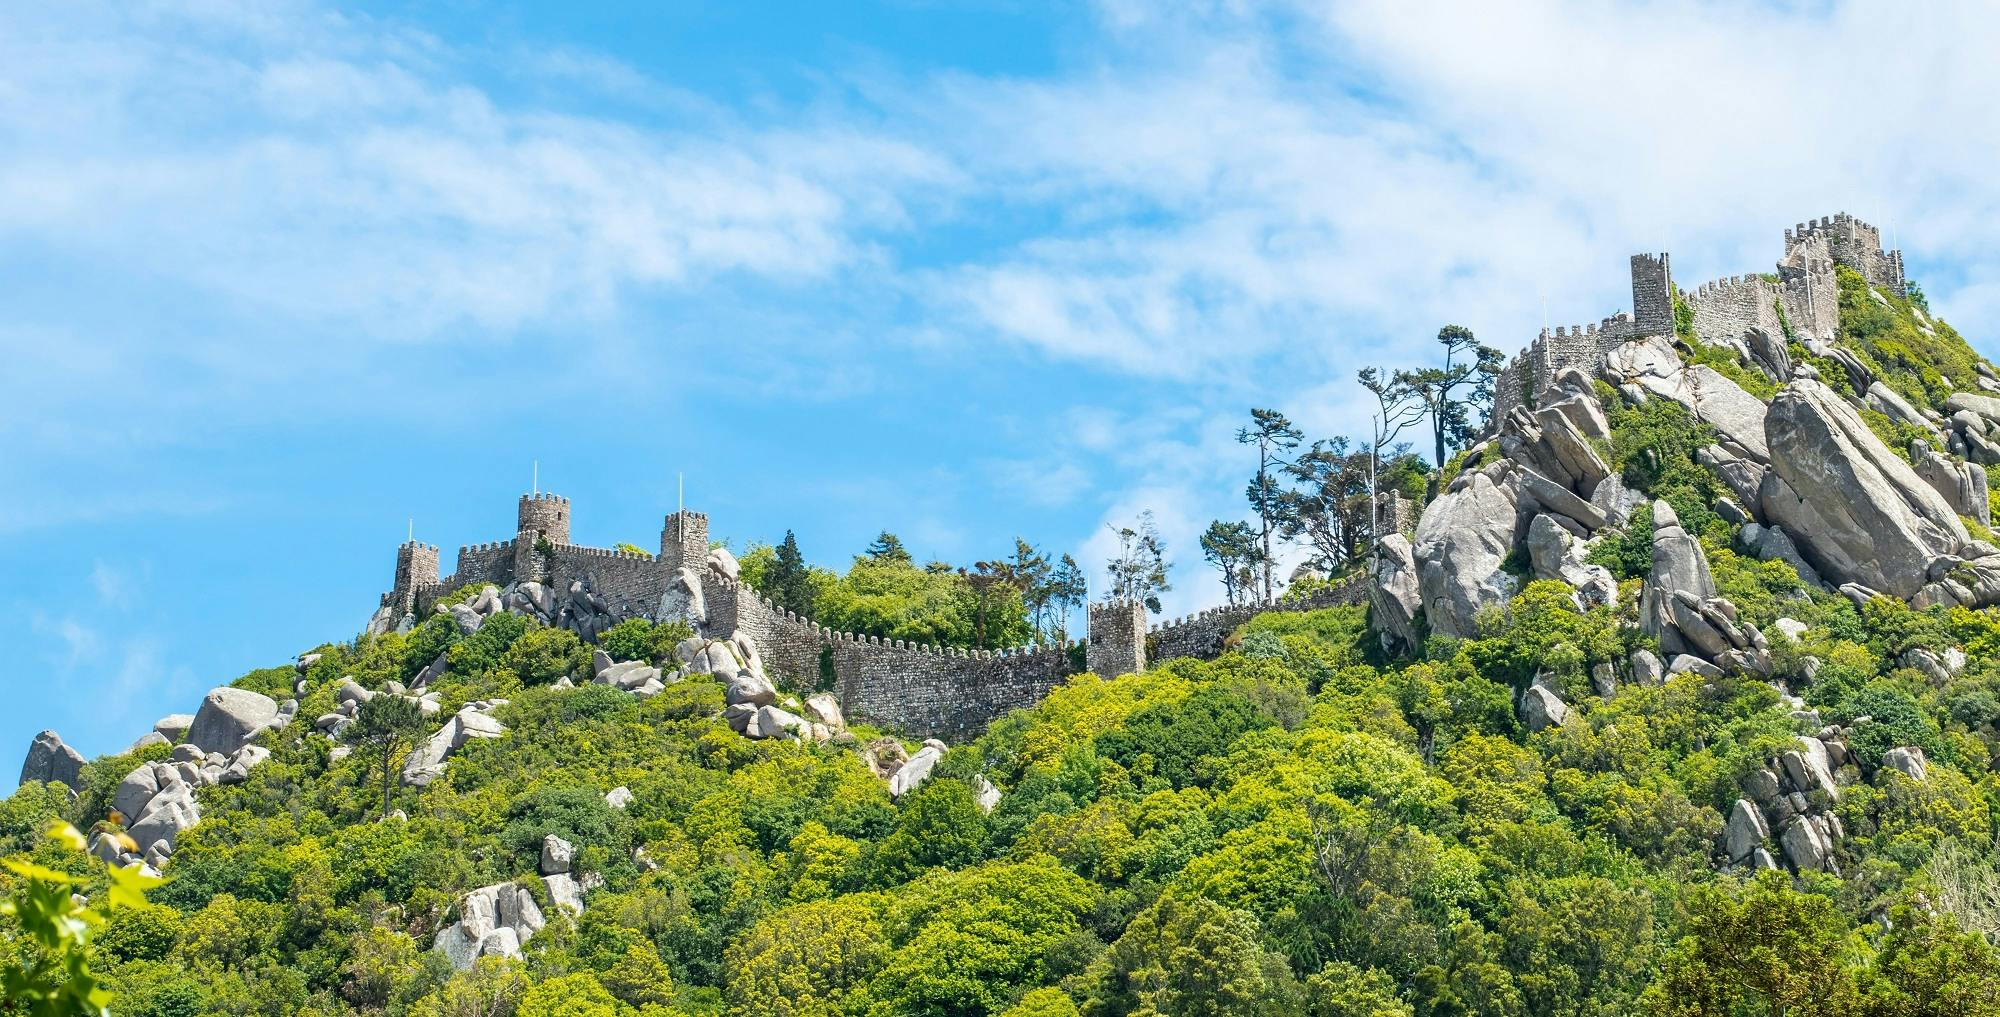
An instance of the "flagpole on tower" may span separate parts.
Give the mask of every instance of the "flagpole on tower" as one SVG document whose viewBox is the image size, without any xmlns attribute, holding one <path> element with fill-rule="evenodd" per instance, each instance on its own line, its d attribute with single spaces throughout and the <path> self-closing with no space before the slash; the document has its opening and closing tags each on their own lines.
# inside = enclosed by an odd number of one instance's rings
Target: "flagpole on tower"
<svg viewBox="0 0 2000 1017">
<path fill-rule="evenodd" d="M 533 460 L 532 472 L 531 490 L 533 494 L 539 495 L 539 465 L 538 460 Z"/>
</svg>

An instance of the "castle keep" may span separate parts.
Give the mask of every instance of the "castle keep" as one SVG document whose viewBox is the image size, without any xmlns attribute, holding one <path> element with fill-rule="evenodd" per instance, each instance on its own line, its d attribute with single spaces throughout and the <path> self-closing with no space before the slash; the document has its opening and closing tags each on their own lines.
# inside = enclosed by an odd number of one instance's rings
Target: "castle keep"
<svg viewBox="0 0 2000 1017">
<path fill-rule="evenodd" d="M 1527 404 L 1552 384 L 1559 371 L 1574 367 L 1593 377 L 1607 352 L 1628 340 L 1676 334 L 1674 295 L 1692 312 L 1693 333 L 1703 342 L 1733 343 L 1754 327 L 1775 338 L 1832 341 L 1837 328 L 1838 289 L 1833 266 L 1844 265 L 1859 273 L 1875 288 L 1904 296 L 1905 281 L 1901 251 L 1883 251 L 1877 227 L 1843 213 L 1800 224 L 1784 232 L 1783 256 L 1774 273 L 1723 277 L 1684 291 L 1674 286 L 1668 254 L 1637 254 L 1629 259 L 1633 310 L 1616 314 L 1595 324 L 1545 329 L 1496 379 L 1492 421 L 1504 420 L 1513 408 Z"/>
<path fill-rule="evenodd" d="M 1032 706 L 1075 670 L 1071 645 L 1035 645 L 980 651 L 918 644 L 829 629 L 773 604 L 757 591 L 709 564 L 708 518 L 700 512 L 682 511 L 665 516 L 657 556 L 570 544 L 570 501 L 557 495 L 538 493 L 519 498 L 515 536 L 507 541 L 461 546 L 451 575 L 441 577 L 438 547 L 410 541 L 397 549 L 393 586 L 380 603 L 412 621 L 430 616 L 445 595 L 466 586 L 538 583 L 558 592 L 579 588 L 602 600 L 613 619 L 676 617 L 674 598 L 685 576 L 699 584 L 705 619 L 701 634 L 718 638 L 741 632 L 754 640 L 767 667 L 806 691 L 830 682 L 844 713 L 921 736 L 950 737 L 972 735 L 1009 710 Z M 1143 670 L 1149 660 L 1181 656 L 1214 657 L 1233 628 L 1262 610 L 1306 610 L 1364 598 L 1365 580 L 1305 600 L 1226 607 L 1150 626 L 1141 605 L 1093 605 L 1089 611 L 1088 670 L 1105 676 Z"/>
</svg>

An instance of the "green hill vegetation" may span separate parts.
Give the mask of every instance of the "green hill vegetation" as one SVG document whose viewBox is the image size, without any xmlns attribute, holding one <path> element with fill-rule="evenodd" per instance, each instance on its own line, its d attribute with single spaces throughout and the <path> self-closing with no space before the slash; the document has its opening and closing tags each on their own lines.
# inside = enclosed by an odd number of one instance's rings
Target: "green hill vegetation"
<svg viewBox="0 0 2000 1017">
<path fill-rule="evenodd" d="M 387 783 L 408 743 L 364 714 L 352 753 L 298 725 L 259 736 L 273 754 L 240 782 L 202 788 L 200 822 L 180 835 L 163 883 L 152 888 L 91 858 L 78 832 L 118 834 L 114 790 L 140 762 L 167 758 L 167 744 L 88 762 L 75 796 L 61 784 L 27 784 L 0 805 L 0 948 L 10 1013 L 43 988 L 65 1000 L 33 1013 L 89 1013 L 109 993 L 116 1013 L 142 1016 L 351 1014 L 465 1017 L 776 1015 L 780 1017 L 1510 1017 L 2000 1015 L 2000 615 L 1819 591 L 1783 562 L 1738 553 L 1738 527 L 1712 509 L 1727 487 L 1694 460 L 1711 430 L 1667 399 L 1628 404 L 1601 385 L 1611 436 L 1602 452 L 1626 485 L 1669 504 L 1704 549 L 1719 592 L 1771 639 L 1773 675 L 1674 673 L 1658 683 L 1605 681 L 1602 667 L 1656 646 L 1636 628 L 1637 586 L 1652 564 L 1650 507 L 1590 551 L 1620 582 L 1618 606 L 1581 610 L 1563 582 L 1531 581 L 1462 640 L 1433 636 L 1412 656 L 1385 658 L 1362 607 L 1260 614 L 1237 628 L 1216 660 L 1169 659 L 1138 675 L 1080 675 L 944 755 L 925 782 L 897 798 L 866 756 L 892 733 L 856 724 L 831 742 L 743 738 L 722 721 L 723 684 L 698 674 L 646 699 L 588 681 L 596 648 L 622 660 L 667 661 L 686 628 L 626 621 L 592 645 L 514 615 L 496 615 L 468 637 L 445 615 L 409 631 L 325 646 L 309 665 L 253 671 L 234 684 L 327 714 L 343 681 L 382 691 L 445 657 L 450 669 L 430 683 L 443 719 L 469 703 L 495 700 L 505 736 L 468 741 L 428 787 Z M 743 576 L 783 605 L 852 631 L 978 648 L 1056 633 L 1077 569 L 1019 544 L 1014 558 L 962 571 L 917 565 L 887 534 L 843 575 L 805 567 L 792 540 L 745 554 Z M 1718 840 L 1747 780 L 1827 724 L 1844 729 L 1838 800 L 1812 791 L 1843 829 L 1830 871 L 1732 870 Z M 1877 297 L 1843 268 L 1841 343 L 1903 397 L 1928 408 L 1977 385 L 1977 355 L 1916 302 Z M 458 970 L 431 944 L 464 913 L 466 893 L 510 881 L 532 896 L 549 922 L 520 951 Z M 1335 514 L 1355 481 L 1417 493 L 1426 478 L 1407 464 L 1320 443 L 1321 467 L 1300 476 Z M 538 864 L 550 834 L 567 841 L 589 888 L 580 915 L 553 901 Z M 1531 732 L 1517 718 L 1516 699 L 1537 680 L 1558 689 L 1571 719 Z M 1244 526 L 1216 564 L 1248 590 L 1259 564 Z M 1346 528 L 1324 527 L 1326 565 L 1356 567 Z M 1900 749 L 1922 750 L 1921 778 L 1884 761 Z M 1831 384 L 1846 384 L 1840 365 L 1809 358 Z M 1252 504 L 1286 507 L 1260 479 Z"/>
<path fill-rule="evenodd" d="M 553 687 L 579 666 L 569 634 L 503 622 L 462 638 L 446 624 L 328 649 L 307 673 L 309 714 L 345 674 L 371 686 L 410 677 L 442 647 L 454 660 L 443 705 L 503 696 L 508 737 L 470 743 L 431 787 L 396 792 L 397 817 L 377 819 L 379 763 L 361 751 L 336 761 L 325 738 L 280 738 L 247 783 L 205 790 L 203 821 L 183 835 L 167 880 L 144 906 L 114 906 L 87 947 L 91 965 L 127 1014 L 1296 1014 L 1879 1013 L 1995 1013 L 2000 911 L 1992 901 L 2000 624 L 1983 611 L 1917 612 L 1882 599 L 1859 611 L 1840 598 L 1800 599 L 1775 566 L 1737 558 L 1718 540 L 1709 548 L 1721 583 L 1753 614 L 1783 610 L 1812 626 L 1796 651 L 1826 662 L 1800 695 L 1830 721 L 1871 717 L 1854 749 L 1866 761 L 1894 745 L 1921 744 L 1932 763 L 1925 783 L 1887 769 L 1841 798 L 1846 875 L 1717 874 L 1714 845 L 1738 781 L 1798 731 L 1767 683 L 1686 675 L 1591 701 L 1589 666 L 1627 651 L 1634 637 L 1609 612 L 1577 613 L 1560 583 L 1533 583 L 1474 640 L 1434 640 L 1422 661 L 1374 662 L 1361 607 L 1256 617 L 1217 661 L 1172 660 L 1141 675 L 1083 676 L 950 753 L 926 784 L 897 802 L 850 745 L 744 740 L 718 720 L 722 688 L 697 678 L 643 700 L 604 686 Z M 110 788 L 138 759 L 95 760 L 75 802 L 57 785 L 24 787 L 0 808 L 0 850 L 104 888 L 105 874 L 42 829 L 55 816 L 102 827 Z M 459 974 L 427 947 L 466 891 L 511 878 L 538 895 L 550 921 L 518 961 L 488 958 Z M 534 866 L 546 833 L 575 843 L 578 869 L 604 877 L 580 917 L 550 906 Z M 1554 672 L 1586 720 L 1525 735 L 1510 699 L 1540 669 Z M 1906 647 L 1964 645 L 1975 663 L 1944 686 L 1893 663 Z M 1005 792 L 989 815 L 978 805 L 972 780 L 981 774 Z M 250 689 L 289 682 L 284 669 L 244 676 Z M 622 784 L 635 799 L 621 812 L 603 794 Z M 10 936 L 20 964 L 39 948 Z"/>
</svg>

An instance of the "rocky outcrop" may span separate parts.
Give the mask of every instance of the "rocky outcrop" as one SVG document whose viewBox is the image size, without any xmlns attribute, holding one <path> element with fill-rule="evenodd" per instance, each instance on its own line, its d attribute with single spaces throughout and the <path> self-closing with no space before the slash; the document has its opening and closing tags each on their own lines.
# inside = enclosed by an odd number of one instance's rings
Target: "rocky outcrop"
<svg viewBox="0 0 2000 1017">
<path fill-rule="evenodd" d="M 1531 521 L 1526 544 L 1536 578 L 1560 580 L 1574 588 L 1573 600 L 1580 611 L 1597 607 L 1615 607 L 1617 600 L 1617 583 L 1607 568 L 1586 562 L 1586 546 L 1549 514 L 1540 514 Z"/>
<path fill-rule="evenodd" d="M 207 753 L 234 754 L 263 730 L 278 725 L 280 704 L 262 694 L 232 687 L 220 687 L 209 692 L 186 732 L 186 741 Z"/>
<path fill-rule="evenodd" d="M 1371 559 L 1370 620 L 1385 651 L 1392 653 L 1415 651 L 1420 645 L 1419 618 L 1422 602 L 1417 566 L 1410 541 L 1398 532 L 1378 539 Z"/>
<path fill-rule="evenodd" d="M 1857 583 L 1906 599 L 1914 597 L 1929 583 L 1932 563 L 1961 549 L 1969 538 L 1955 511 L 1932 486 L 1883 445 L 1852 408 L 1821 383 L 1803 379 L 1789 383 L 1773 402 L 1765 424 L 1774 460 L 1758 495 L 1762 517 L 1784 529 L 1824 579 L 1838 584 Z"/>
<path fill-rule="evenodd" d="M 1910 443 L 1911 463 L 1917 475 L 1939 493 L 1956 513 L 1976 519 L 1983 525 L 1992 525 L 1988 480 L 1985 468 L 1974 463 L 1955 460 L 1936 452 L 1926 441 L 1914 440 Z"/>
<path fill-rule="evenodd" d="M 1484 607 L 1503 604 L 1518 590 L 1516 578 L 1501 568 L 1514 544 L 1520 495 L 1508 475 L 1509 461 L 1484 470 L 1462 475 L 1427 508 L 1419 522 L 1413 552 L 1426 620 L 1432 633 L 1464 638 L 1475 634 L 1475 616 Z"/>
<path fill-rule="evenodd" d="M 1683 529 L 1674 510 L 1664 501 L 1654 502 L 1653 567 L 1641 591 L 1640 626 L 1644 632 L 1657 638 L 1665 654 L 1694 656 L 1724 669 L 1769 674 L 1771 667 L 1766 638 L 1753 625 L 1739 617 L 1736 607 L 1728 600 L 1717 595 L 1707 558 L 1698 540 Z"/>
<path fill-rule="evenodd" d="M 500 883 L 468 893 L 459 906 L 459 920 L 439 931 L 432 948 L 447 959 L 454 970 L 469 970 L 481 956 L 519 958 L 523 944 L 547 924 L 528 889 L 512 883 Z"/>
<path fill-rule="evenodd" d="M 483 700 L 468 704 L 443 725 L 437 732 L 409 754 L 402 771 L 402 782 L 407 785 L 420 787 L 428 785 L 444 774 L 449 758 L 473 739 L 500 737 L 508 729 L 488 712 L 504 704 L 506 700 Z"/>
<path fill-rule="evenodd" d="M 52 730 L 44 730 L 33 739 L 21 772 L 20 784 L 59 782 L 75 791 L 80 789 L 82 768 L 85 762 L 84 757 L 73 748 L 64 743 L 58 733 Z"/>
<path fill-rule="evenodd" d="M 1737 457 L 1768 464 L 1773 457 L 1764 428 L 1765 404 L 1725 376 L 1705 365 L 1685 365 L 1668 337 L 1654 336 L 1628 342 L 1608 352 L 1603 370 L 1608 381 L 1632 395 L 1664 397 L 1686 406 L 1696 418 L 1711 425 L 1719 436 L 1721 444 Z"/>
</svg>

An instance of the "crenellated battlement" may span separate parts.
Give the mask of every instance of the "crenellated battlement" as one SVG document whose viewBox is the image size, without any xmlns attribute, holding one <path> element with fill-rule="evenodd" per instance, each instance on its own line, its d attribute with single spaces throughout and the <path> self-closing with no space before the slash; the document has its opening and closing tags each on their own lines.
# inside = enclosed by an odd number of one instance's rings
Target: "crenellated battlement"
<svg viewBox="0 0 2000 1017">
<path fill-rule="evenodd" d="M 1726 276 L 1680 290 L 1673 281 L 1668 252 L 1633 254 L 1629 259 L 1633 311 L 1604 318 L 1598 326 L 1574 325 L 1544 328 L 1496 378 L 1489 429 L 1517 407 L 1533 405 L 1563 369 L 1574 367 L 1595 376 L 1606 352 L 1631 339 L 1677 334 L 1676 297 L 1689 308 L 1696 337 L 1705 342 L 1735 344 L 1753 327 L 1774 337 L 1831 340 L 1838 329 L 1838 286 L 1834 267 L 1841 264 L 1859 272 L 1876 288 L 1905 294 L 1902 252 L 1882 249 L 1877 228 L 1842 212 L 1784 230 L 1783 256 L 1772 275 L 1755 273 Z"/>
</svg>

